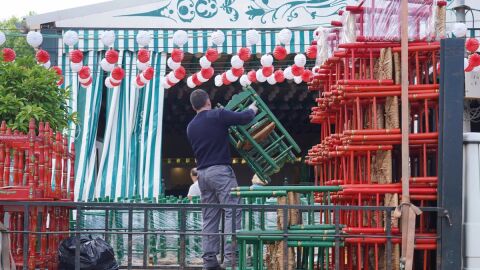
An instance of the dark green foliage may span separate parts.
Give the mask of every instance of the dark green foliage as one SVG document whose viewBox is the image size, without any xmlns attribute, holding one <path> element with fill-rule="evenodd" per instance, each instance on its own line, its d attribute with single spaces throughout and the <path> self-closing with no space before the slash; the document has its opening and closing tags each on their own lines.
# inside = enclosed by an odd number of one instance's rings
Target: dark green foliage
<svg viewBox="0 0 480 270">
<path fill-rule="evenodd" d="M 17 58 L 14 63 L 5 63 L 0 58 L 0 120 L 7 120 L 8 127 L 25 132 L 28 130 L 29 119 L 33 118 L 37 121 L 49 122 L 51 127 L 57 130 L 62 130 L 68 126 L 69 121 L 76 121 L 76 113 L 69 114 L 69 109 L 67 105 L 67 101 L 70 97 L 70 91 L 67 89 L 60 88 L 55 84 L 60 78 L 54 71 L 37 64 L 33 55 L 30 56 Z"/>
</svg>

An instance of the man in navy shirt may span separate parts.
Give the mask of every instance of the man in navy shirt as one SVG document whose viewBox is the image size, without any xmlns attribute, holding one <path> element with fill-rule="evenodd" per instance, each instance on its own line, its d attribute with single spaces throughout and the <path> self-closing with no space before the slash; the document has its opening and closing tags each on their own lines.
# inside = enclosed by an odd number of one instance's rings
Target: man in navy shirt
<svg viewBox="0 0 480 270">
<path fill-rule="evenodd" d="M 193 150 L 197 163 L 198 181 L 201 193 L 201 202 L 212 204 L 240 204 L 240 198 L 230 196 L 231 189 L 238 186 L 234 172 L 231 166 L 231 159 L 228 128 L 234 125 L 245 125 L 252 121 L 258 110 L 254 102 L 248 109 L 242 112 L 235 112 L 224 109 L 212 109 L 211 102 L 207 93 L 203 90 L 197 89 L 191 93 L 190 98 L 191 105 L 197 114 L 187 126 L 187 135 Z M 220 235 L 203 235 L 202 242 L 204 269 L 222 269 L 217 260 L 220 247 Z M 203 224 L 202 232 L 206 234 L 218 234 L 221 215 L 221 209 L 217 208 L 202 208 Z M 236 249 L 226 239 L 224 260 L 226 265 L 231 264 L 232 254 Z M 231 233 L 233 210 L 226 208 L 225 213 L 225 233 Z M 241 212 L 238 208 L 236 212 L 236 219 L 235 228 L 240 230 L 241 222 Z"/>
</svg>

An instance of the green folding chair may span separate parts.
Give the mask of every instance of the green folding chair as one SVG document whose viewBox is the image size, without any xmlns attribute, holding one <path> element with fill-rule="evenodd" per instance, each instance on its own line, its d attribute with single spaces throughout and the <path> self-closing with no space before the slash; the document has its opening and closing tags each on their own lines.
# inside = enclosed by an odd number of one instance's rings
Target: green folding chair
<svg viewBox="0 0 480 270">
<path fill-rule="evenodd" d="M 239 126 L 232 126 L 229 130 L 230 142 L 234 145 L 241 155 L 258 176 L 261 179 L 266 182 L 270 182 L 270 176 L 280 171 L 285 163 L 295 161 L 296 154 L 300 153 L 300 148 L 283 126 L 269 109 L 253 88 L 249 87 L 245 87 L 243 91 L 238 94 L 234 95 L 230 101 L 224 108 L 234 111 L 242 111 L 248 108 L 250 104 L 256 101 L 258 112 L 253 121 L 247 125 Z M 224 107 L 219 104 L 218 107 Z"/>
</svg>

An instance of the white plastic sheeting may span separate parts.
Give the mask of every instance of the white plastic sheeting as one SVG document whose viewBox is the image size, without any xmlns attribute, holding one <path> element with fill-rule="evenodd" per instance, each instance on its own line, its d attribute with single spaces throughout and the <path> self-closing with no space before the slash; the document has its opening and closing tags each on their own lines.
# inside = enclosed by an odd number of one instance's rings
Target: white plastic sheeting
<svg viewBox="0 0 480 270">
<path fill-rule="evenodd" d="M 464 161 L 463 170 L 464 192 L 464 208 L 464 270 L 480 270 L 480 212 L 478 208 L 480 207 L 480 133 L 464 133 Z"/>
</svg>

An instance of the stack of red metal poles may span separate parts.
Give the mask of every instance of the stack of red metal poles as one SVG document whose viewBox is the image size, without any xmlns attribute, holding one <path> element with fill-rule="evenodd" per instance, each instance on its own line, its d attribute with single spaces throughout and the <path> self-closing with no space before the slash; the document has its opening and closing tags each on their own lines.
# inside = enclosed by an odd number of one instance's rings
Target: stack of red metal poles
<svg viewBox="0 0 480 270">
<path fill-rule="evenodd" d="M 311 123 L 321 125 L 320 143 L 309 149 L 306 162 L 315 168 L 315 185 L 340 185 L 342 190 L 332 195 L 332 203 L 342 205 L 367 206 L 396 206 L 400 202 L 402 193 L 401 176 L 401 163 L 400 98 L 401 94 L 400 67 L 400 42 L 380 39 L 369 39 L 359 35 L 357 42 L 340 44 L 332 54 L 320 67 L 309 86 L 309 90 L 318 91 L 317 106 L 313 108 L 310 117 Z M 409 141 L 411 170 L 410 187 L 410 198 L 414 204 L 420 206 L 435 206 L 437 199 L 437 160 L 438 142 L 439 52 L 440 46 L 438 42 L 426 42 L 421 40 L 409 43 L 408 54 L 409 75 L 410 129 Z M 345 224 L 345 246 L 341 250 L 340 269 L 385 269 L 385 248 L 387 243 L 385 212 L 376 210 L 356 210 L 341 211 L 339 224 Z M 416 250 L 414 269 L 435 269 L 436 233 L 436 217 L 430 213 L 421 214 L 416 226 L 415 250 Z M 397 220 L 392 220 L 390 229 L 393 236 L 392 245 L 398 247 L 401 243 L 401 235 Z M 362 13 L 357 7 L 347 7 L 347 10 Z M 388 67 L 388 60 L 391 68 L 382 71 L 382 63 Z M 316 200 L 321 203 L 324 197 L 319 195 Z"/>
</svg>

